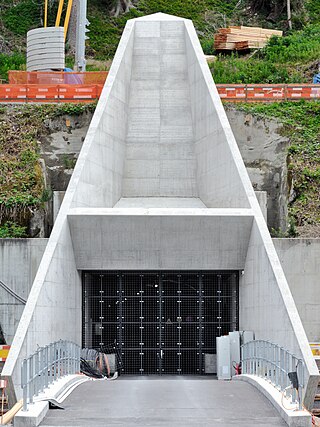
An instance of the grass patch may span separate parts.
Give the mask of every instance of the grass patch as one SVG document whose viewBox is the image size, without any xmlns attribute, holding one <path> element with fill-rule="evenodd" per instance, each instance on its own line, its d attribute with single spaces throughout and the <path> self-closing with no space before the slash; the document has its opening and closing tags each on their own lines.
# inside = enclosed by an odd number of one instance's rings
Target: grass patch
<svg viewBox="0 0 320 427">
<path fill-rule="evenodd" d="M 127 14 L 114 18 L 110 17 L 108 13 L 107 7 L 97 0 L 89 1 L 88 18 L 91 24 L 89 36 L 90 38 L 87 43 L 88 49 L 88 54 L 98 60 L 109 59 L 113 57 L 120 39 L 123 30 L 127 20 L 138 17 L 154 13 L 160 12 L 178 16 L 193 20 L 195 26 L 201 42 L 206 54 L 213 54 L 213 33 L 219 27 L 224 25 L 225 21 L 231 17 L 237 4 L 237 0 L 233 0 L 226 2 L 219 0 L 142 0 L 138 1 L 135 8 L 130 10 Z"/>
<path fill-rule="evenodd" d="M 8 71 L 11 70 L 16 70 L 25 69 L 26 59 L 24 54 L 16 52 L 10 55 L 0 53 L 0 78 L 6 81 L 8 81 Z"/>
<path fill-rule="evenodd" d="M 22 238 L 27 237 L 27 228 L 19 225 L 14 222 L 10 221 L 8 221 L 1 226 L 0 227 L 0 238 Z"/>
<path fill-rule="evenodd" d="M 298 102 L 289 102 L 261 104 L 237 104 L 235 108 L 257 115 L 263 118 L 269 117 L 278 119 L 284 124 L 283 131 L 284 135 L 288 137 L 290 144 L 288 151 L 288 164 L 289 177 L 292 178 L 292 194 L 291 201 L 289 205 L 289 216 L 294 219 L 294 224 L 299 227 L 310 225 L 320 225 L 320 103 L 317 101 L 300 101 Z"/>
<path fill-rule="evenodd" d="M 26 36 L 26 33 L 31 29 L 39 27 L 41 24 L 41 4 L 39 1 L 31 0 L 25 0 L 18 2 L 13 2 L 9 0 L 8 5 L 12 6 L 3 13 L 2 18 L 5 27 L 13 33 L 13 34 L 18 35 Z"/>
</svg>

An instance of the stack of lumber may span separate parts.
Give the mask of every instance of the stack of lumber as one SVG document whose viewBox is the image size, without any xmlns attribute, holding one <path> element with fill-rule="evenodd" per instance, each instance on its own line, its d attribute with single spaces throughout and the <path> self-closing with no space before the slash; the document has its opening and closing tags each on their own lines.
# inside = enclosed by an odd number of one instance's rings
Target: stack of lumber
<svg viewBox="0 0 320 427">
<path fill-rule="evenodd" d="M 221 28 L 218 33 L 214 37 L 214 48 L 217 50 L 239 50 L 256 49 L 263 48 L 266 44 L 269 38 L 271 38 L 273 35 L 282 37 L 283 31 L 275 30 L 265 29 L 258 27 L 235 26 L 231 26 L 227 28 Z"/>
</svg>

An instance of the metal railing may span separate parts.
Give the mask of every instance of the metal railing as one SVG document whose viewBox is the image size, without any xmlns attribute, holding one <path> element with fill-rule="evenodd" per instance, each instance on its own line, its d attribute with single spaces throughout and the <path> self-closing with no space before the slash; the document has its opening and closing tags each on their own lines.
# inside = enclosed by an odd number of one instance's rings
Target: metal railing
<svg viewBox="0 0 320 427">
<path fill-rule="evenodd" d="M 23 410 L 28 411 L 28 404 L 32 404 L 35 397 L 57 379 L 68 374 L 74 374 L 80 371 L 80 347 L 76 344 L 72 342 L 60 340 L 38 349 L 34 354 L 23 360 L 21 370 L 21 385 L 23 392 Z"/>
<path fill-rule="evenodd" d="M 297 403 L 302 410 L 302 392 L 304 388 L 304 373 L 305 367 L 302 359 L 298 358 L 288 351 L 274 343 L 262 340 L 255 340 L 242 345 L 242 373 L 247 374 L 256 375 L 266 380 L 279 390 L 283 392 L 285 397 L 290 398 L 292 403 Z M 288 375 L 291 372 L 296 373 L 298 378 L 298 389 L 292 387 L 292 383 Z"/>
</svg>

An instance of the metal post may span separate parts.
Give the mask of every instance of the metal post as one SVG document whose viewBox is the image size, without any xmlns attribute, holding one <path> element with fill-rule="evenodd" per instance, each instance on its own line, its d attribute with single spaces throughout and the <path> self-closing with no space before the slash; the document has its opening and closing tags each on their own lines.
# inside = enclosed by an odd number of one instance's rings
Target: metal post
<svg viewBox="0 0 320 427">
<path fill-rule="evenodd" d="M 27 390 L 28 382 L 28 360 L 24 359 L 22 363 L 21 370 L 21 384 L 23 391 L 23 411 L 27 411 L 27 401 L 28 393 L 27 395 L 28 389 Z"/>
<path fill-rule="evenodd" d="M 88 37 L 85 36 L 87 31 L 86 27 L 89 23 L 86 17 L 87 5 L 87 0 L 78 0 L 77 5 L 77 18 L 76 41 L 76 49 L 75 60 L 76 70 L 82 72 L 86 71 L 85 48 L 85 41 Z"/>
<path fill-rule="evenodd" d="M 29 398 L 29 402 L 30 404 L 33 403 L 34 387 L 34 365 L 35 359 L 34 355 L 30 357 L 30 381 L 28 386 Z"/>
</svg>

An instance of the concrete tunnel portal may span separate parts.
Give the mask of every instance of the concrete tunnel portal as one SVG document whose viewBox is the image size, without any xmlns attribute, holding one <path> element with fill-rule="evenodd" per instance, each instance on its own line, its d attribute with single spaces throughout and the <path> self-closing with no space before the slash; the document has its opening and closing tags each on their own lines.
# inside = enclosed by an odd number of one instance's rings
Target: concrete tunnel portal
<svg viewBox="0 0 320 427">
<path fill-rule="evenodd" d="M 123 34 L 35 279 L 2 374 L 13 382 L 17 399 L 21 394 L 21 361 L 39 347 L 63 339 L 88 347 L 101 348 L 115 342 L 123 358 L 122 373 L 135 375 L 156 374 L 194 375 L 215 373 L 216 337 L 235 330 L 253 331 L 256 338 L 277 343 L 303 359 L 306 367 L 305 405 L 309 408 L 315 394 L 318 372 L 310 350 L 309 344 L 260 208 L 191 20 L 163 14 L 156 14 L 127 21 Z"/>
</svg>

